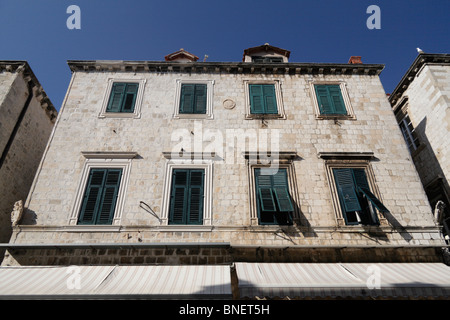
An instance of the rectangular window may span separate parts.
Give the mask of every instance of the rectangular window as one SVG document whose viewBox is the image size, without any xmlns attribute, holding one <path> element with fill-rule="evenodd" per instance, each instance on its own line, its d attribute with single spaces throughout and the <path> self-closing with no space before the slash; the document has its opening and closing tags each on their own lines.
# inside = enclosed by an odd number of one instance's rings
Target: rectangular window
<svg viewBox="0 0 450 320">
<path fill-rule="evenodd" d="M 179 110 L 179 114 L 206 114 L 207 110 L 207 84 L 185 84 L 187 83 L 181 85 L 181 94 Z"/>
<path fill-rule="evenodd" d="M 417 135 L 410 119 L 408 115 L 405 115 L 401 120 L 399 123 L 400 128 L 404 138 L 410 151 L 411 152 L 415 151 L 418 147 L 419 145 L 419 141 Z"/>
<path fill-rule="evenodd" d="M 172 175 L 172 181 L 169 211 L 169 224 L 184 224 L 199 225 L 203 224 L 204 189 L 204 179 L 205 171 L 202 169 L 174 169 Z"/>
<path fill-rule="evenodd" d="M 256 201 L 259 223 L 262 224 L 278 224 L 283 225 L 292 224 L 293 219 L 292 216 L 294 210 L 289 191 L 287 176 L 287 170 L 284 168 L 279 168 L 275 174 L 266 171 L 270 169 L 259 168 L 255 168 L 255 183 Z"/>
<path fill-rule="evenodd" d="M 333 173 L 336 185 L 340 205 L 346 224 L 351 225 L 355 224 L 372 225 L 378 225 L 379 221 L 376 213 L 375 208 L 382 212 L 388 212 L 388 210 L 376 197 L 370 190 L 369 185 L 364 168 L 333 168 Z"/>
<path fill-rule="evenodd" d="M 122 169 L 92 168 L 90 170 L 88 180 L 82 201 L 81 207 L 78 220 L 78 224 L 90 224 L 94 225 L 101 224 L 112 224 L 115 210 L 122 173 Z"/>
<path fill-rule="evenodd" d="M 277 101 L 275 90 L 275 85 L 271 84 L 249 84 L 250 106 L 250 110 L 251 114 L 278 114 Z"/>
<path fill-rule="evenodd" d="M 281 57 L 277 57 L 259 56 L 252 56 L 252 62 L 259 63 L 281 63 L 283 62 L 283 58 Z"/>
<path fill-rule="evenodd" d="M 340 85 L 328 85 L 330 84 L 318 85 L 314 85 L 318 104 L 321 115 L 347 115 L 347 111 L 345 105 L 344 100 L 342 96 Z"/>
<path fill-rule="evenodd" d="M 127 113 L 134 113 L 135 104 L 139 85 L 138 83 L 129 83 L 115 82 L 112 87 L 111 92 L 106 110 L 106 112 Z"/>
</svg>

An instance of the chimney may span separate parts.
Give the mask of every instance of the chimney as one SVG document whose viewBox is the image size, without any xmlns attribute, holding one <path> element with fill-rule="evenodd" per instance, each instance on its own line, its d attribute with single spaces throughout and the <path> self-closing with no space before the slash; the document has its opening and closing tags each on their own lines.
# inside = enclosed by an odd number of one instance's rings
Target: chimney
<svg viewBox="0 0 450 320">
<path fill-rule="evenodd" d="M 348 62 L 348 64 L 362 64 L 361 57 L 362 56 L 351 56 Z"/>
</svg>

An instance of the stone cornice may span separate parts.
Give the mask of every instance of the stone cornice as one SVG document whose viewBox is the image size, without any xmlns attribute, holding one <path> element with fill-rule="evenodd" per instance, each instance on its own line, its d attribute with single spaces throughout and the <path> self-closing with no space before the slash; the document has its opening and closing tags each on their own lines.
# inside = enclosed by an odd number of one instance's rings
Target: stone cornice
<svg viewBox="0 0 450 320">
<path fill-rule="evenodd" d="M 34 95 L 41 105 L 49 119 L 54 123 L 57 116 L 57 112 L 55 108 L 44 90 L 32 70 L 27 61 L 17 60 L 0 60 L 0 72 L 22 73 L 23 78 L 27 82 L 31 81 L 34 86 Z"/>
<path fill-rule="evenodd" d="M 68 64 L 72 72 L 145 72 L 168 73 L 197 73 L 201 74 L 214 73 L 241 74 L 286 74 L 290 75 L 301 74 L 326 74 L 349 75 L 379 75 L 384 68 L 383 64 L 346 64 L 324 63 L 266 63 L 232 62 L 190 62 L 182 63 L 178 62 L 156 61 L 133 61 L 111 60 L 69 60 Z"/>
</svg>

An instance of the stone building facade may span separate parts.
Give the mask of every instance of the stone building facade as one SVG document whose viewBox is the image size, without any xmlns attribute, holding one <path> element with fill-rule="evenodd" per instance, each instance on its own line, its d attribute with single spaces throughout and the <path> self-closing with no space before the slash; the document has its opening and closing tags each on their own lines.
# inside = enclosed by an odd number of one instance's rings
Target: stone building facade
<svg viewBox="0 0 450 320">
<path fill-rule="evenodd" d="M 15 203 L 21 200 L 24 204 L 57 116 L 57 112 L 26 61 L 0 61 L 0 149 L 1 153 L 0 164 L 0 243 L 8 242 L 12 234 L 11 215 Z"/>
<path fill-rule="evenodd" d="M 450 167 L 449 151 L 450 147 L 450 54 L 433 54 L 421 52 L 416 58 L 389 98 L 390 102 L 408 146 L 413 160 L 435 215 L 435 219 L 443 226 L 444 235 L 450 235 L 450 189 L 449 185 Z"/>
<path fill-rule="evenodd" d="M 428 202 L 379 78 L 383 65 L 362 63 L 355 57 L 347 63 L 289 63 L 290 51 L 266 45 L 244 50 L 243 62 L 198 62 L 197 57 L 183 50 L 167 56 L 165 61 L 68 61 L 72 78 L 52 136 L 27 201 L 23 220 L 14 230 L 3 265 L 233 265 L 242 262 L 280 263 L 395 262 L 442 262 L 442 239 Z"/>
</svg>

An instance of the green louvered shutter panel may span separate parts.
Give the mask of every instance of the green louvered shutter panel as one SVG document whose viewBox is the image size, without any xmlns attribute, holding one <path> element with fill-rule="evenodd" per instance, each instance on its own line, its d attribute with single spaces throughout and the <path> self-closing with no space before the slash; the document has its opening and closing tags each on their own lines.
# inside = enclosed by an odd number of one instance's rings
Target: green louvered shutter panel
<svg viewBox="0 0 450 320">
<path fill-rule="evenodd" d="M 206 114 L 207 94 L 207 85 L 205 84 L 196 84 L 195 87 L 195 98 L 194 113 L 199 114 Z"/>
<path fill-rule="evenodd" d="M 189 212 L 186 218 L 186 224 L 202 224 L 203 213 L 204 195 L 204 170 L 190 170 L 189 193 L 189 203 L 188 210 Z"/>
<path fill-rule="evenodd" d="M 102 192 L 103 190 L 104 179 L 106 175 L 106 169 L 91 169 L 89 175 L 88 181 L 80 210 L 78 224 L 94 224 L 95 222 L 96 214 L 100 205 Z"/>
<path fill-rule="evenodd" d="M 342 95 L 341 90 L 339 85 L 328 85 L 327 87 L 330 99 L 332 101 L 333 107 L 333 113 L 336 114 L 347 114 L 347 113 Z"/>
<path fill-rule="evenodd" d="M 274 199 L 272 191 L 272 175 L 261 175 L 261 169 L 255 169 L 256 190 L 261 208 L 262 211 L 275 212 L 276 208 Z"/>
<path fill-rule="evenodd" d="M 109 112 L 120 112 L 122 104 L 122 102 L 126 87 L 126 83 L 113 83 L 113 84 L 108 104 L 106 111 Z"/>
<path fill-rule="evenodd" d="M 126 84 L 125 96 L 123 101 L 122 106 L 120 111 L 123 112 L 130 113 L 134 112 L 135 103 L 137 95 L 138 89 L 138 84 L 131 83 L 127 83 L 129 84 Z"/>
<path fill-rule="evenodd" d="M 264 100 L 264 113 L 269 114 L 278 114 L 277 104 L 276 100 L 275 87 L 274 85 L 262 85 Z"/>
<path fill-rule="evenodd" d="M 315 90 L 320 112 L 322 114 L 333 114 L 333 107 L 332 102 L 330 98 L 328 90 L 326 85 L 315 85 Z"/>
<path fill-rule="evenodd" d="M 252 114 L 263 114 L 264 112 L 264 101 L 263 90 L 262 85 L 251 84 L 249 85 L 250 99 L 250 109 Z"/>
<path fill-rule="evenodd" d="M 353 178 L 352 170 L 349 168 L 344 168 L 340 169 L 333 169 L 336 184 L 340 200 L 344 207 L 344 211 L 349 212 L 360 211 L 361 209 L 357 195 L 355 186 Z"/>
<path fill-rule="evenodd" d="M 279 169 L 277 173 L 272 176 L 273 182 L 273 189 L 278 206 L 280 212 L 290 212 L 294 211 L 289 192 L 287 177 L 286 169 Z"/>
<path fill-rule="evenodd" d="M 389 212 L 389 211 L 381 202 L 370 190 L 370 189 L 364 169 L 353 169 L 353 172 L 358 192 L 362 192 L 371 203 L 381 212 Z"/>
<path fill-rule="evenodd" d="M 194 111 L 195 89 L 195 85 L 193 84 L 182 84 L 181 87 L 181 93 L 180 106 L 179 113 L 186 114 L 192 114 Z"/>
<path fill-rule="evenodd" d="M 122 173 L 122 169 L 108 169 L 106 173 L 106 178 L 104 182 L 102 195 L 101 204 L 98 211 L 97 218 L 97 224 L 111 224 L 113 219 L 118 195 L 121 178 Z"/>
<path fill-rule="evenodd" d="M 186 221 L 184 217 L 187 215 L 187 207 L 188 193 L 187 195 L 188 187 L 188 170 L 178 169 L 173 170 L 172 182 L 171 199 L 170 205 L 169 224 L 182 224 Z"/>
</svg>

